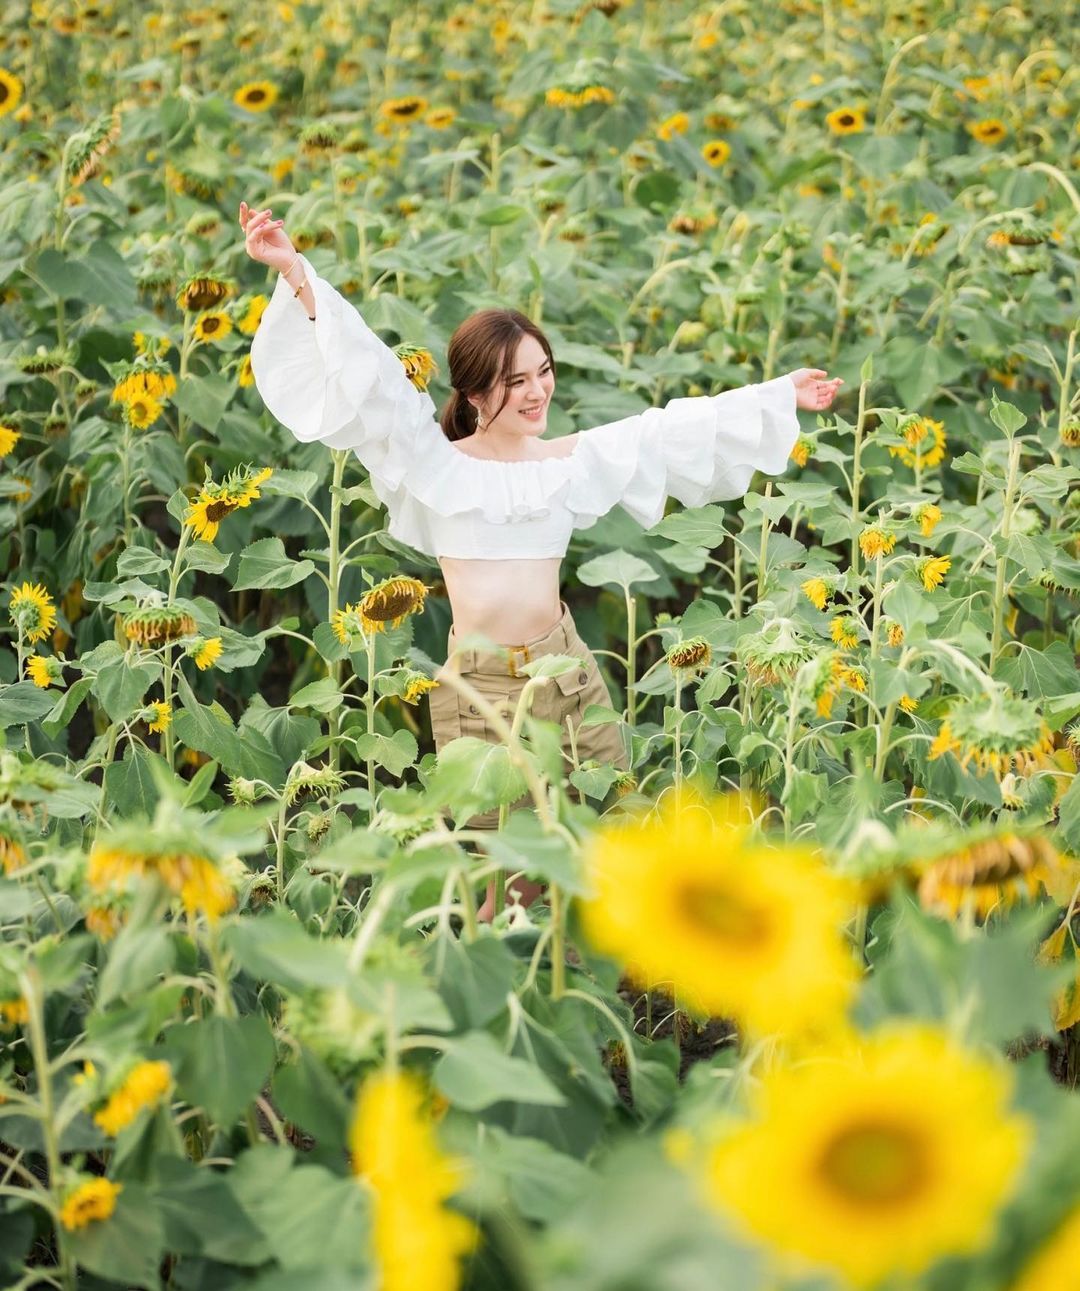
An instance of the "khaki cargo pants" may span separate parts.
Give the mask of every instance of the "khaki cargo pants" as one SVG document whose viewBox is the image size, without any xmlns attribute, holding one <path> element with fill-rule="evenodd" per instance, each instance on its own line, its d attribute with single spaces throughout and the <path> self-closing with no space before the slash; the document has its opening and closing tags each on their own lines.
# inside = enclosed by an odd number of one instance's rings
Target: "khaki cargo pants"
<svg viewBox="0 0 1080 1291">
<path fill-rule="evenodd" d="M 579 726 L 585 708 L 592 703 L 612 707 L 612 700 L 590 649 L 579 636 L 566 603 L 562 601 L 562 618 L 547 634 L 520 645 L 502 647 L 498 652 L 456 647 L 452 626 L 448 638 L 448 662 L 436 675 L 437 681 L 448 667 L 453 667 L 511 722 L 528 676 L 517 671 L 517 665 L 544 655 L 563 654 L 579 658 L 583 665 L 553 679 L 533 693 L 530 715 L 555 723 L 561 727 L 566 770 L 570 769 L 571 750 L 568 720 L 572 723 L 579 764 L 591 758 L 626 771 L 629 765 L 619 726 L 612 724 Z M 466 735 L 496 743 L 499 738 L 476 706 L 469 703 L 449 685 L 440 685 L 428 693 L 433 737 L 437 754 L 449 741 Z M 495 829 L 498 825 L 498 808 L 476 815 L 465 822 L 468 829 Z M 512 811 L 531 806 L 532 798 L 525 796 L 510 807 Z"/>
</svg>

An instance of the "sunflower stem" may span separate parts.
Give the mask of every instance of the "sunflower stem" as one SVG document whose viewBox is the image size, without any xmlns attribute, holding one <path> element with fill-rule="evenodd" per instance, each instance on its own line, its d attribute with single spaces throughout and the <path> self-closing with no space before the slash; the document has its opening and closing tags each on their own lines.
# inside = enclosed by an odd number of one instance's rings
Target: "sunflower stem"
<svg viewBox="0 0 1080 1291">
<path fill-rule="evenodd" d="M 36 965 L 31 965 L 19 978 L 20 989 L 27 1006 L 30 1045 L 38 1086 L 41 1114 L 40 1120 L 50 1189 L 59 1205 L 60 1198 L 61 1158 L 55 1116 L 53 1083 L 44 1020 L 44 990 L 40 973 Z M 68 1249 L 66 1233 L 61 1222 L 55 1222 L 55 1228 L 59 1273 L 64 1291 L 76 1291 L 75 1267 Z"/>
<path fill-rule="evenodd" d="M 626 691 L 627 695 L 627 724 L 632 727 L 635 725 L 636 709 L 636 599 L 626 586 L 624 592 L 626 601 L 627 625 Z"/>
<path fill-rule="evenodd" d="M 342 483 L 349 450 L 331 450 L 333 466 L 330 494 L 330 512 L 328 566 L 328 621 L 333 622 L 334 616 L 340 606 L 340 584 L 343 565 L 341 554 Z M 340 706 L 329 713 L 328 722 L 330 742 L 329 764 L 332 771 L 338 770 L 340 754 L 339 743 L 341 712 Z M 341 689 L 342 661 L 336 660 L 328 665 L 329 675 L 337 688 Z M 370 680 L 371 666 L 369 658 L 369 693 L 366 699 L 368 706 L 368 729 L 373 731 L 373 712 Z M 369 791 L 372 795 L 372 810 L 374 810 L 373 767 L 369 758 L 367 767 Z"/>
<path fill-rule="evenodd" d="M 1003 550 L 998 556 L 992 612 L 993 622 L 988 671 L 992 676 L 995 663 L 1000 653 L 1005 605 L 1005 591 L 1007 552 Z M 1008 475 L 1003 496 L 1001 535 L 1006 544 L 1010 535 L 1021 449 L 1020 439 L 1014 435 L 1010 443 Z"/>
<path fill-rule="evenodd" d="M 551 988 L 551 996 L 554 1001 L 561 999 L 565 990 L 565 910 L 562 892 L 558 884 L 551 884 L 549 891 L 552 933 L 551 944 L 551 961 L 552 965 Z"/>
<path fill-rule="evenodd" d="M 851 486 L 852 507 L 851 512 L 851 522 L 852 530 L 850 563 L 853 575 L 858 576 L 860 552 L 858 538 L 861 514 L 860 503 L 861 473 L 861 454 L 866 415 L 866 401 L 869 378 L 860 382 L 857 418 L 855 426 Z"/>
</svg>

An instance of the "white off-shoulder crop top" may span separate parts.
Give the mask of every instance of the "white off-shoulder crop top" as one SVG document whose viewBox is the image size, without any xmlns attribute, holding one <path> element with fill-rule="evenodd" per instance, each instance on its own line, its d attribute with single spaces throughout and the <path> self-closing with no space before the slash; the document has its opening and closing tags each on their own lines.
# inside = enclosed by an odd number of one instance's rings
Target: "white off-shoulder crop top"
<svg viewBox="0 0 1080 1291">
<path fill-rule="evenodd" d="M 510 462 L 474 458 L 454 447 L 440 428 L 432 398 L 412 384 L 399 357 L 372 332 L 356 309 L 300 257 L 316 300 L 316 319 L 311 322 L 284 277 L 280 278 L 252 342 L 251 361 L 255 384 L 269 411 L 300 440 L 353 451 L 368 471 L 374 491 L 388 510 L 390 536 L 433 557 L 492 559 L 563 557 L 573 530 L 586 529 L 618 504 L 646 528 L 661 520 L 668 495 L 689 507 L 743 496 L 756 469 L 774 476 L 784 470 L 799 432 L 794 384 L 787 375 L 710 396 L 675 397 L 665 405 L 580 432 L 571 454 L 562 457 Z"/>
</svg>

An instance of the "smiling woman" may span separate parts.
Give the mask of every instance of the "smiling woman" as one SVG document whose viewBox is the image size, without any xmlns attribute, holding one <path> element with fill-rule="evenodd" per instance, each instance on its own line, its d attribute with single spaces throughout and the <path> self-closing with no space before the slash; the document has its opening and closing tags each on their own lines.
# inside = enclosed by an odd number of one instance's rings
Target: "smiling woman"
<svg viewBox="0 0 1080 1291">
<path fill-rule="evenodd" d="M 617 724 L 582 725 L 587 706 L 613 707 L 611 695 L 560 594 L 560 569 L 573 531 L 588 528 L 618 505 L 647 529 L 662 519 L 669 496 L 690 507 L 743 495 L 757 469 L 774 475 L 784 470 L 799 432 L 796 406 L 826 408 L 840 385 L 818 370 L 805 369 L 716 395 L 682 398 L 557 440 L 542 439 L 555 386 L 555 358 L 545 335 L 529 318 L 514 309 L 486 309 L 464 319 L 448 344 L 451 395 L 437 420 L 426 380 L 413 380 L 398 354 L 375 335 L 358 311 L 294 248 L 280 221 L 242 204 L 239 212 L 248 254 L 280 272 L 251 349 L 255 383 L 268 409 L 302 442 L 352 450 L 369 472 L 373 489 L 388 510 L 390 536 L 440 562 L 453 614 L 443 682 L 453 670 L 509 719 L 526 684 L 518 665 L 543 654 L 567 654 L 582 662 L 538 692 L 532 713 L 558 724 L 569 771 L 591 758 L 624 771 L 630 765 Z M 437 751 L 463 734 L 498 743 L 499 727 L 449 683 L 431 693 L 432 730 Z M 496 828 L 497 811 L 472 817 L 472 828 Z M 478 647 L 461 639 L 469 634 L 484 638 Z"/>
</svg>

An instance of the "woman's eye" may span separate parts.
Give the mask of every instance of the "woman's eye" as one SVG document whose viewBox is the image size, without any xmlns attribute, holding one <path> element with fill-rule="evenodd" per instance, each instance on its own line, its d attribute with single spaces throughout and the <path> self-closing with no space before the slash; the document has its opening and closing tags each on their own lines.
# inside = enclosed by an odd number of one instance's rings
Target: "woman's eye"
<svg viewBox="0 0 1080 1291">
<path fill-rule="evenodd" d="M 540 374 L 541 377 L 551 374 L 551 370 L 552 369 L 548 368 L 543 371 Z M 521 381 L 513 381 L 510 386 L 515 387 L 521 385 Z"/>
</svg>

